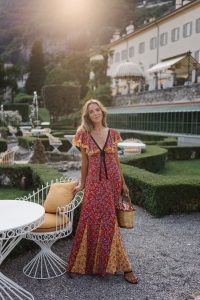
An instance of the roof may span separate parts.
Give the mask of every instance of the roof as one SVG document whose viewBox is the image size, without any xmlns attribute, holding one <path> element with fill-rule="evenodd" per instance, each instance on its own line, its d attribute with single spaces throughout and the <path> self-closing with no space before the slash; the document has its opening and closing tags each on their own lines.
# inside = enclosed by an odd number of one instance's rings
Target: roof
<svg viewBox="0 0 200 300">
<path fill-rule="evenodd" d="M 157 106 L 159 105 L 151 106 L 137 106 L 115 107 L 111 107 L 107 108 L 108 114 L 108 115 L 115 114 L 129 114 L 148 113 L 157 113 L 176 112 L 185 112 L 200 111 L 200 104 L 176 104 L 166 105 Z"/>
<path fill-rule="evenodd" d="M 169 59 L 165 59 L 165 60 L 155 65 L 146 71 L 149 73 L 154 73 L 156 72 L 169 70 L 173 67 L 177 74 L 184 74 L 184 73 L 188 74 L 188 66 L 198 68 L 196 69 L 200 69 L 200 64 L 189 54 L 184 55 L 179 57 Z"/>
<path fill-rule="evenodd" d="M 116 78 L 127 79 L 129 78 L 134 79 L 141 78 L 145 77 L 144 73 L 139 65 L 133 62 L 127 61 L 118 65 L 118 66 L 115 73 L 114 77 Z"/>
</svg>

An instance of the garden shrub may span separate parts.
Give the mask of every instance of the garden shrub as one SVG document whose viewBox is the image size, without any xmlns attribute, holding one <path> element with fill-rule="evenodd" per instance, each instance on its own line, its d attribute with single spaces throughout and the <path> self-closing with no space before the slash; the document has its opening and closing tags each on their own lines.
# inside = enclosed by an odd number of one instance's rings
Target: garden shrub
<svg viewBox="0 0 200 300">
<path fill-rule="evenodd" d="M 21 147 L 29 149 L 32 148 L 35 141 L 38 137 L 18 137 L 18 140 L 19 144 Z M 67 152 L 71 147 L 71 145 L 69 141 L 68 142 L 66 138 L 60 138 L 60 139 L 62 143 L 63 144 L 59 147 L 59 151 L 63 152 Z M 43 138 L 44 137 L 39 136 L 40 141 L 41 139 L 43 146 L 44 144 L 45 150 L 46 151 L 52 151 L 53 149 L 53 148 L 49 143 L 49 139 L 47 137 Z"/>
<path fill-rule="evenodd" d="M 159 147 L 157 146 L 147 146 L 145 152 L 141 154 L 134 155 L 130 155 L 126 157 L 121 158 L 120 160 L 122 164 L 125 164 L 133 166 L 150 171 L 155 173 L 161 170 L 165 167 L 165 163 L 167 155 L 167 150 Z"/>
<path fill-rule="evenodd" d="M 168 137 L 164 139 L 165 140 L 159 141 L 157 143 L 157 145 L 162 146 L 177 146 L 177 138 L 175 137 Z"/>
<path fill-rule="evenodd" d="M 160 141 L 165 139 L 166 137 L 167 136 L 157 135 L 149 134 L 134 132 L 129 132 L 124 131 L 120 132 L 120 134 L 123 140 L 131 138 L 135 138 L 139 139 L 143 141 Z"/>
<path fill-rule="evenodd" d="M 25 103 L 32 104 L 33 100 L 33 96 L 25 93 L 21 93 L 17 94 L 14 98 L 14 103 Z"/>
<path fill-rule="evenodd" d="M 23 103 L 17 103 L 13 104 L 5 104 L 4 106 L 4 110 L 18 111 L 19 113 L 22 117 L 22 121 L 25 122 L 29 120 L 29 104 Z"/>
<path fill-rule="evenodd" d="M 122 167 L 126 182 L 129 188 L 132 201 L 136 204 L 141 206 L 153 215 L 159 217 L 170 214 L 175 213 L 187 213 L 196 211 L 200 211 L 200 183 L 198 177 L 188 178 L 190 177 L 174 176 L 172 177 L 159 175 L 131 166 L 126 165 L 122 165 Z"/>
<path fill-rule="evenodd" d="M 183 160 L 196 159 L 200 159 L 200 146 L 165 146 L 164 148 L 168 150 L 168 159 L 171 160 Z"/>
</svg>

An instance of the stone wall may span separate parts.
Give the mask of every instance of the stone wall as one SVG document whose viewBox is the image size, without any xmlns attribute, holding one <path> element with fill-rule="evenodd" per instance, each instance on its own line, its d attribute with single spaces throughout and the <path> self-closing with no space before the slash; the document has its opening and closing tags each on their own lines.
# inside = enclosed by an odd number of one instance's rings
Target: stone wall
<svg viewBox="0 0 200 300">
<path fill-rule="evenodd" d="M 150 91 L 140 92 L 136 94 L 128 96 L 118 96 L 114 97 L 112 102 L 112 106 L 126 105 L 141 104 L 149 104 L 153 103 L 162 104 L 166 102 L 175 102 L 182 101 L 186 102 L 195 100 L 199 99 L 200 101 L 200 84 L 198 83 L 199 84 L 194 84 L 187 86 L 178 86 L 171 88 L 153 91 Z"/>
</svg>

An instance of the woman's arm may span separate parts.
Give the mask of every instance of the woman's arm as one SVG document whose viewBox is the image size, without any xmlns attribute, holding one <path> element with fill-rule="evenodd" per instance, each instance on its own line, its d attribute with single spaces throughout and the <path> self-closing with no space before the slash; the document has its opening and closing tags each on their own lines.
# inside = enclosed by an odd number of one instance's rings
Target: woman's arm
<svg viewBox="0 0 200 300">
<path fill-rule="evenodd" d="M 81 180 L 77 186 L 75 187 L 74 192 L 76 193 L 84 189 L 85 185 L 86 178 L 88 170 L 88 159 L 87 155 L 85 151 L 85 149 L 81 148 L 82 163 L 81 168 Z"/>
<path fill-rule="evenodd" d="M 116 148 L 115 155 L 118 166 L 120 172 L 121 178 L 122 188 L 123 192 L 127 197 L 129 193 L 129 192 L 128 188 L 125 182 L 121 166 L 118 153 L 117 149 L 117 145 Z"/>
</svg>

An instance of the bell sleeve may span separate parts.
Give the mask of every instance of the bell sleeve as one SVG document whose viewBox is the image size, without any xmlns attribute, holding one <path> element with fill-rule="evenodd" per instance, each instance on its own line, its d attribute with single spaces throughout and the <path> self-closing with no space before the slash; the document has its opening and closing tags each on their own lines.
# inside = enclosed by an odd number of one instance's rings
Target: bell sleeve
<svg viewBox="0 0 200 300">
<path fill-rule="evenodd" d="M 120 141 L 121 143 L 122 139 L 119 132 L 116 130 L 114 130 L 114 144 L 117 145 Z"/>
<path fill-rule="evenodd" d="M 77 147 L 80 148 L 85 148 L 87 153 L 89 149 L 87 139 L 86 132 L 82 131 L 77 131 L 72 141 L 72 144 Z"/>
</svg>

